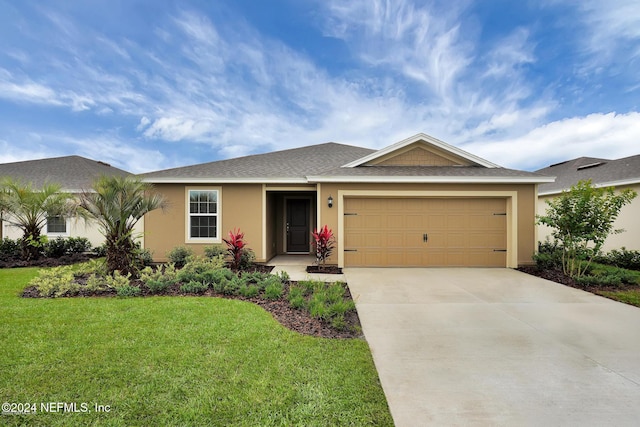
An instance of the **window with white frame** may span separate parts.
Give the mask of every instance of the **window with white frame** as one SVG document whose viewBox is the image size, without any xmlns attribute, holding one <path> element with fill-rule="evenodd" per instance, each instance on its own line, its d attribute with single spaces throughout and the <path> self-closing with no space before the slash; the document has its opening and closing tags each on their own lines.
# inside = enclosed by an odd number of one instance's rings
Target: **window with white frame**
<svg viewBox="0 0 640 427">
<path fill-rule="evenodd" d="M 65 217 L 59 216 L 51 216 L 47 218 L 46 225 L 46 234 L 67 234 L 67 222 Z"/>
<path fill-rule="evenodd" d="M 214 240 L 218 238 L 219 202 L 219 191 L 208 189 L 188 190 L 188 238 L 197 240 L 202 239 Z"/>
</svg>

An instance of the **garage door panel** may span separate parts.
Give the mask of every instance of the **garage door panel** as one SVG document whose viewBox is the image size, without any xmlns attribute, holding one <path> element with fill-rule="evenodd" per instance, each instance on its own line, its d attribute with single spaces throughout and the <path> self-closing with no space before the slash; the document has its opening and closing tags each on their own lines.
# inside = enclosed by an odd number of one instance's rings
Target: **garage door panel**
<svg viewBox="0 0 640 427">
<path fill-rule="evenodd" d="M 357 252 L 345 252 L 345 266 L 506 266 L 506 253 L 494 251 L 506 249 L 506 199 L 456 198 L 346 198 L 344 211 L 350 214 L 345 216 L 345 249 L 357 249 Z M 425 232 L 429 240 L 424 241 Z"/>
</svg>

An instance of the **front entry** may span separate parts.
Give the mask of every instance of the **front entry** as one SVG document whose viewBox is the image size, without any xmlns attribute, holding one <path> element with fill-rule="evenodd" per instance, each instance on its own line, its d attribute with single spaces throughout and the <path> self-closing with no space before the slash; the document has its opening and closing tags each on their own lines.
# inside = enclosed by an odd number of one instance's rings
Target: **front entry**
<svg viewBox="0 0 640 427">
<path fill-rule="evenodd" d="M 309 226 L 310 220 L 310 199 L 286 199 L 286 252 L 297 252 L 308 253 L 310 250 L 310 230 Z"/>
</svg>

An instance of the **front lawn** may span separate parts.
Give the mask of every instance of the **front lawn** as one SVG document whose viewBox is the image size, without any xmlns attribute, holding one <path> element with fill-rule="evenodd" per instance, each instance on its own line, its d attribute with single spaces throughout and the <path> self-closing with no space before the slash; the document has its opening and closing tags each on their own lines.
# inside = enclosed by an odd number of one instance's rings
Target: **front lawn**
<svg viewBox="0 0 640 427">
<path fill-rule="evenodd" d="M 31 299 L 17 296 L 37 273 L 35 268 L 0 270 L 0 397 L 3 402 L 36 403 L 37 413 L 28 415 L 1 415 L 0 424 L 17 425 L 290 425 L 393 425 L 367 343 L 361 339 L 338 340 L 304 336 L 284 328 L 265 310 L 248 302 L 207 297 L 81 298 Z M 42 413 L 42 405 L 48 402 L 75 403 L 77 412 Z M 95 405 L 102 405 L 109 412 L 95 412 Z"/>
</svg>

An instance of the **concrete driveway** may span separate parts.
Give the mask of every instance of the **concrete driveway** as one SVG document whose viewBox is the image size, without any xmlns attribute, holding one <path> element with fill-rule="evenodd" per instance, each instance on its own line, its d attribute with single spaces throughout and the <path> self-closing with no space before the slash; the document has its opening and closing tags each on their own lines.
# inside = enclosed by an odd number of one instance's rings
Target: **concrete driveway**
<svg viewBox="0 0 640 427">
<path fill-rule="evenodd" d="M 640 422 L 640 309 L 508 269 L 350 269 L 345 273 L 395 422 L 397 426 L 438 425 L 586 425 L 637 426 Z"/>
</svg>

